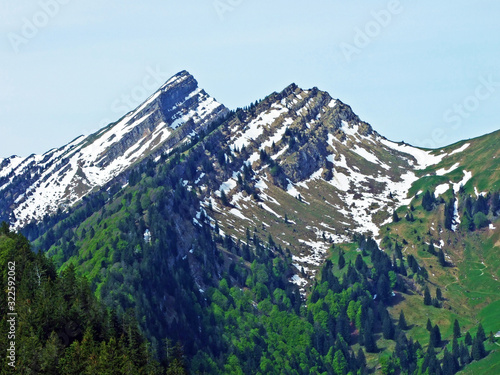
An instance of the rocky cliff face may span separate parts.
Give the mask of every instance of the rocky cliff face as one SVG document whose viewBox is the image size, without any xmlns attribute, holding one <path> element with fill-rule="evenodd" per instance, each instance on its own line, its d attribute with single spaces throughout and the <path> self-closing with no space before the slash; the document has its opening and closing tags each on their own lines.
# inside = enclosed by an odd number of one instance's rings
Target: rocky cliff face
<svg viewBox="0 0 500 375">
<path fill-rule="evenodd" d="M 184 70 L 168 80 L 162 87 L 135 110 L 125 115 L 122 119 L 87 137 L 81 136 L 62 148 L 51 150 L 42 155 L 32 155 L 26 158 L 12 157 L 0 160 L 0 190 L 3 195 L 0 205 L 0 219 L 9 221 L 16 227 L 22 226 L 34 219 L 40 219 L 46 215 L 73 204 L 92 191 L 101 187 L 146 157 L 159 155 L 190 139 L 228 111 L 225 107 L 199 88 L 196 79 Z"/>
</svg>

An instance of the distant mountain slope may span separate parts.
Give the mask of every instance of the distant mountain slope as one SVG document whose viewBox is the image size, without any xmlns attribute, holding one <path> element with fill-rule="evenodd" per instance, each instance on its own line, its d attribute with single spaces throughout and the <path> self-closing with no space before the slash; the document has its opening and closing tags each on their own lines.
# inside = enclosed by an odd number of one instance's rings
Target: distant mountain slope
<svg viewBox="0 0 500 375">
<path fill-rule="evenodd" d="M 171 78 L 154 94 L 141 105 L 118 121 L 87 137 L 79 137 L 66 146 L 49 151 L 42 155 L 32 155 L 26 158 L 13 157 L 0 160 L 0 190 L 4 194 L 0 206 L 0 218 L 8 220 L 18 228 L 34 219 L 38 220 L 63 208 L 73 205 L 90 192 L 100 188 L 136 163 L 153 154 L 159 155 L 188 140 L 204 129 L 213 121 L 226 113 L 227 109 L 200 89 L 196 80 L 188 73 L 184 71 Z"/>
</svg>

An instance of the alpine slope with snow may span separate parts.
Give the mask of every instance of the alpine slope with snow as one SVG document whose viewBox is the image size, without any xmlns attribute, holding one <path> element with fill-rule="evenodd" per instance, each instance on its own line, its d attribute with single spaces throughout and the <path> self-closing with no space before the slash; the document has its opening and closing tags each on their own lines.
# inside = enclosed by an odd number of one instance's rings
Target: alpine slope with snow
<svg viewBox="0 0 500 375">
<path fill-rule="evenodd" d="M 349 106 L 317 89 L 303 90 L 292 84 L 282 92 L 272 94 L 256 105 L 239 113 L 234 119 L 222 125 L 223 140 L 216 165 L 219 172 L 212 180 L 201 169 L 194 182 L 184 181 L 189 188 L 200 192 L 203 213 L 222 233 L 244 241 L 248 229 L 260 230 L 263 236 L 269 235 L 284 248 L 291 248 L 298 269 L 321 266 L 332 244 L 350 242 L 354 234 L 369 234 L 379 241 L 383 238 L 379 227 L 392 221 L 392 213 L 403 206 L 408 206 L 421 192 L 416 190 L 417 182 L 440 176 L 450 182 L 436 187 L 436 195 L 443 194 L 447 185 L 456 192 L 472 178 L 472 172 L 463 168 L 467 150 L 471 143 L 453 145 L 441 150 L 423 150 L 407 144 L 389 141 L 356 116 Z"/>
<path fill-rule="evenodd" d="M 4 196 L 0 203 L 1 219 L 10 221 L 15 227 L 21 227 L 34 219 L 39 220 L 45 216 L 75 204 L 89 193 L 102 187 L 120 175 L 130 167 L 150 156 L 160 155 L 189 140 L 227 112 L 227 109 L 199 87 L 197 81 L 188 72 L 183 71 L 171 78 L 155 93 L 136 109 L 127 114 L 118 121 L 87 137 L 81 136 L 61 148 L 51 150 L 42 155 L 32 155 L 26 158 L 12 157 L 0 160 L 0 190 Z"/>
<path fill-rule="evenodd" d="M 264 240 L 270 235 L 281 247 L 291 249 L 296 267 L 304 270 L 321 266 L 332 244 L 349 242 L 357 234 L 371 235 L 380 243 L 384 237 L 381 228 L 392 221 L 394 212 L 410 204 L 426 190 L 432 191 L 436 199 L 449 194 L 455 198 L 462 188 L 480 194 L 488 188 L 498 189 L 498 149 L 488 144 L 498 138 L 498 132 L 486 137 L 465 141 L 437 150 L 427 150 L 388 140 L 359 118 L 347 104 L 316 88 L 304 90 L 293 84 L 246 108 L 230 111 L 202 90 L 193 76 L 184 70 L 173 77 L 139 107 L 116 122 L 87 137 L 82 136 L 65 146 L 26 158 L 12 157 L 0 160 L 0 189 L 3 195 L 0 205 L 0 218 L 17 228 L 62 210 L 69 210 L 85 196 L 112 186 L 122 189 L 126 186 L 131 168 L 145 162 L 162 163 L 172 150 L 186 157 L 192 153 L 197 155 L 190 162 L 181 184 L 195 194 L 200 204 L 192 221 L 195 227 L 201 226 L 201 220 L 207 220 L 224 235 L 246 242 L 249 232 L 257 233 Z M 456 228 L 461 220 L 456 201 L 452 228 Z"/>
</svg>

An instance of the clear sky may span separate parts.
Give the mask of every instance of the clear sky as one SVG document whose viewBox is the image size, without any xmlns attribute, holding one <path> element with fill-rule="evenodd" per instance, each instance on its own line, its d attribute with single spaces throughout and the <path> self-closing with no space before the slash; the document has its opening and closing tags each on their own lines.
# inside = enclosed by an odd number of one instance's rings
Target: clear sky
<svg viewBox="0 0 500 375">
<path fill-rule="evenodd" d="M 116 120 L 136 106 L 172 75 L 185 69 L 196 77 L 201 87 L 229 108 L 244 106 L 294 82 L 306 89 L 315 86 L 350 105 L 360 117 L 389 139 L 408 142 L 418 146 L 437 147 L 500 129 L 500 1 L 458 1 L 449 2 L 428 1 L 328 0 L 304 1 L 286 0 L 127 1 L 65 0 L 0 0 L 0 157 L 40 153 L 65 144 L 81 134 L 90 134 L 109 122 Z"/>
</svg>

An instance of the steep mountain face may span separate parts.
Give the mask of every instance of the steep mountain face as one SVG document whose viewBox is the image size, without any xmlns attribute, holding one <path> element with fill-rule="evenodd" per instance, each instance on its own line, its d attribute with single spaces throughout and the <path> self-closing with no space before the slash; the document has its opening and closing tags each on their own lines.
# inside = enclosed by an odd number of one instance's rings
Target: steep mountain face
<svg viewBox="0 0 500 375">
<path fill-rule="evenodd" d="M 62 148 L 51 150 L 42 155 L 32 155 L 26 158 L 12 157 L 0 160 L 0 189 L 3 195 L 0 205 L 0 219 L 9 221 L 16 227 L 22 227 L 32 220 L 36 220 L 72 205 L 91 192 L 97 190 L 146 157 L 160 155 L 189 140 L 227 112 L 226 108 L 208 95 L 205 91 L 199 88 L 196 80 L 188 73 L 184 71 L 171 78 L 154 94 L 135 110 L 129 113 L 117 122 L 87 137 L 81 136 Z"/>
<path fill-rule="evenodd" d="M 242 111 L 222 125 L 217 142 L 220 148 L 211 160 L 217 173 L 209 173 L 200 168 L 193 180 L 184 182 L 188 187 L 200 192 L 205 215 L 211 218 L 214 226 L 216 221 L 222 233 L 246 241 L 248 229 L 266 240 L 270 235 L 278 245 L 292 249 L 297 269 L 316 268 L 322 264 L 332 243 L 350 242 L 354 234 L 369 234 L 379 239 L 379 226 L 390 221 L 394 210 L 403 205 L 409 205 L 413 197 L 408 192 L 422 170 L 447 159 L 448 154 L 426 151 L 408 145 L 391 142 L 380 135 L 355 115 L 350 107 L 318 89 L 303 90 L 292 84 L 282 92 L 273 94 L 248 110 Z M 296 280 L 304 285 L 306 280 Z"/>
</svg>

